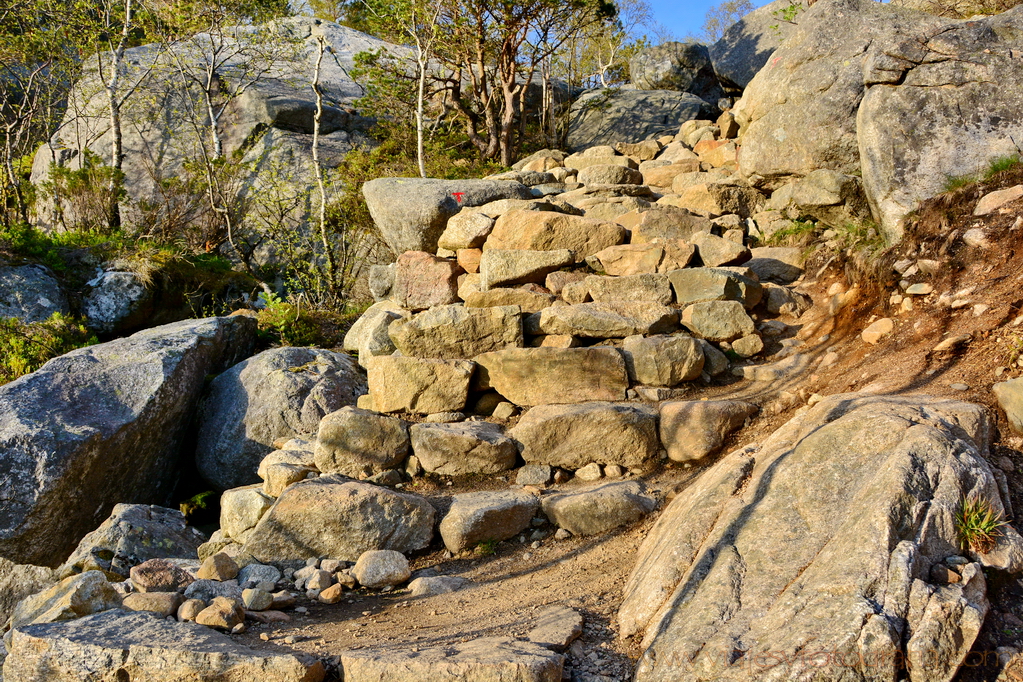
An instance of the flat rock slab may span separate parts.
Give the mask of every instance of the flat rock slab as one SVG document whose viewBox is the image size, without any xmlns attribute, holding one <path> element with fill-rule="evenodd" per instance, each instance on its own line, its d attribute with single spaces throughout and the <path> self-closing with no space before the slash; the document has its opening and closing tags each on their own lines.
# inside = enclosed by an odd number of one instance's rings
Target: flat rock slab
<svg viewBox="0 0 1023 682">
<path fill-rule="evenodd" d="M 554 605 L 543 610 L 537 615 L 535 627 L 526 634 L 527 640 L 554 651 L 562 652 L 582 634 L 584 622 L 583 615 L 568 607 L 560 605 Z"/>
<path fill-rule="evenodd" d="M 763 295 L 763 287 L 759 282 L 728 269 L 703 267 L 678 269 L 668 273 L 668 277 L 674 290 L 676 301 L 682 306 L 705 301 L 721 301 L 732 300 L 741 302 L 744 308 L 751 309 L 759 303 Z"/>
<path fill-rule="evenodd" d="M 599 400 L 624 400 L 628 382 L 625 362 L 620 352 L 613 348 L 544 348 L 512 349 L 483 354 L 475 357 L 480 369 L 480 382 L 490 387 L 515 404 L 522 406 L 561 403 L 575 403 Z"/>
<path fill-rule="evenodd" d="M 409 412 L 425 414 L 459 411 L 465 407 L 470 382 L 475 366 L 474 362 L 463 360 L 445 360 L 383 356 L 370 358 L 367 363 L 369 392 L 374 410 L 381 412 Z"/>
<path fill-rule="evenodd" d="M 264 682 L 320 682 L 326 676 L 322 664 L 314 659 L 287 654 L 279 655 L 257 651 L 236 643 L 228 636 L 194 623 L 172 622 L 149 613 L 112 610 L 77 620 L 24 627 L 14 631 L 10 651 L 3 668 L 4 680 L 10 682 L 102 682 L 110 680 L 144 680 L 148 682 L 179 682 L 184 679 L 199 682 L 240 682 L 244 680 L 260 680 Z"/>
<path fill-rule="evenodd" d="M 644 632 L 636 681 L 657 681 L 814 679 L 841 680 L 896 679 L 896 661 L 909 661 L 911 682 L 946 682 L 952 678 L 973 644 L 989 607 L 980 563 L 961 565 L 958 584 L 937 584 L 931 578 L 931 567 L 961 552 L 954 519 L 964 500 L 975 496 L 989 502 L 996 513 L 1003 511 L 997 480 L 985 459 L 991 428 L 985 407 L 938 398 L 846 394 L 828 397 L 775 432 L 756 450 L 737 450 L 708 470 L 666 508 L 642 545 L 617 618 L 624 638 Z M 1009 526 L 990 555 L 970 555 L 981 562 L 1018 550 L 1022 539 Z M 815 658 L 792 657 L 808 647 L 828 653 L 830 661 L 876 661 L 878 666 L 843 665 L 821 669 Z M 785 664 L 758 665 L 766 651 Z"/>
<path fill-rule="evenodd" d="M 326 556 L 347 561 L 356 561 L 363 552 L 370 550 L 389 549 L 405 553 L 425 548 L 432 538 L 435 511 L 427 500 L 419 496 L 331 475 L 308 480 L 290 486 L 258 523 L 246 540 L 245 550 L 264 563 Z"/>
<path fill-rule="evenodd" d="M 591 463 L 623 466 L 627 468 L 645 468 L 655 456 L 659 447 L 657 428 L 657 413 L 654 408 L 643 404 L 606 402 L 601 401 L 570 405 L 538 405 L 528 411 L 508 435 L 522 444 L 521 456 L 528 463 L 545 464 L 577 470 Z"/>
<path fill-rule="evenodd" d="M 421 423 L 410 428 L 413 452 L 425 471 L 448 475 L 463 475 L 477 473 L 496 473 L 514 468 L 518 453 L 515 443 L 504 434 L 500 426 L 486 422 L 460 422 L 456 423 Z"/>
<path fill-rule="evenodd" d="M 35 372 L 0 387 L 0 485 L 4 500 L 0 513 L 0 556 L 21 563 L 55 566 L 65 560 L 85 534 L 98 527 L 117 503 L 124 501 L 161 502 L 173 489 L 186 431 L 207 375 L 216 374 L 250 354 L 255 338 L 255 321 L 242 316 L 183 321 L 149 329 L 126 338 L 76 350 L 54 359 Z"/>
<path fill-rule="evenodd" d="M 638 481 L 623 481 L 596 485 L 586 488 L 545 496 L 542 501 L 542 512 L 557 526 L 571 531 L 575 535 L 597 535 L 637 521 L 656 508 L 657 500 L 647 494 L 644 484 Z"/>
<path fill-rule="evenodd" d="M 515 210 L 500 216 L 483 248 L 485 252 L 492 249 L 509 250 L 553 251 L 566 249 L 572 251 L 577 263 L 607 247 L 622 243 L 625 239 L 625 229 L 617 223 L 603 221 L 551 211 L 533 211 Z"/>
<path fill-rule="evenodd" d="M 678 329 L 678 310 L 655 303 L 615 300 L 617 301 L 548 307 L 539 313 L 539 328 L 541 333 L 551 335 L 570 335 L 598 339 L 621 338 L 637 334 L 651 334 L 668 333 Z"/>
<path fill-rule="evenodd" d="M 561 682 L 563 657 L 533 643 L 521 642 L 505 637 L 478 638 L 469 642 L 422 649 L 417 651 L 388 649 L 344 652 L 340 656 L 345 682 L 424 682 L 466 682 Z"/>
<path fill-rule="evenodd" d="M 528 527 L 539 506 L 538 498 L 530 492 L 511 490 L 504 491 L 469 493 L 454 496 L 451 507 L 440 524 L 440 533 L 448 550 L 457 553 L 473 548 L 481 542 L 506 540 Z"/>
</svg>

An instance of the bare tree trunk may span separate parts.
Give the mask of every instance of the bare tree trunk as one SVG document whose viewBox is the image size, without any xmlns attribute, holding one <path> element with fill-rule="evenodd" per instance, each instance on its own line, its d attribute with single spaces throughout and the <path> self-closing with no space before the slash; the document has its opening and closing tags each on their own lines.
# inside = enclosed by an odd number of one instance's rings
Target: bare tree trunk
<svg viewBox="0 0 1023 682">
<path fill-rule="evenodd" d="M 337 273 L 337 267 L 334 257 L 333 250 L 328 237 L 326 211 L 327 197 L 319 154 L 319 142 L 322 116 L 323 112 L 323 93 L 320 83 L 321 67 L 324 54 L 326 50 L 326 43 L 323 36 L 317 36 L 318 51 L 313 73 L 312 86 L 316 100 L 316 108 L 314 119 L 312 149 L 312 157 L 319 195 L 319 211 L 318 216 L 320 237 L 324 251 L 327 268 L 326 274 L 330 297 L 335 298 L 338 294 L 336 277 Z M 422 169 L 422 158 L 420 149 L 420 165 Z M 422 133 L 420 121 L 420 143 Z"/>
<path fill-rule="evenodd" d="M 132 18 L 132 0 L 125 0 L 125 14 L 121 37 L 111 52 L 110 78 L 105 84 L 108 97 L 112 140 L 111 151 L 111 167 L 113 171 L 108 182 L 109 205 L 107 220 L 109 229 L 116 230 L 120 228 L 121 220 L 118 194 L 121 172 L 123 164 L 123 140 L 121 120 L 121 108 L 122 102 L 118 96 L 119 81 L 124 52 L 129 38 Z"/>
</svg>

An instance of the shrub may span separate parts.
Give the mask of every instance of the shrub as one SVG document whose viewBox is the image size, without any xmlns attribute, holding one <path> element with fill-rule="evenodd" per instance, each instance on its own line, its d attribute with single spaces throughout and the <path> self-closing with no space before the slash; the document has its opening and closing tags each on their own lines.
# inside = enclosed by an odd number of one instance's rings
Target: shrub
<svg viewBox="0 0 1023 682">
<path fill-rule="evenodd" d="M 26 323 L 16 318 L 0 318 L 0 385 L 10 382 L 41 367 L 46 361 L 75 349 L 97 343 L 96 337 L 88 332 L 80 322 L 69 316 L 59 313 L 55 313 L 44 322 Z"/>
</svg>

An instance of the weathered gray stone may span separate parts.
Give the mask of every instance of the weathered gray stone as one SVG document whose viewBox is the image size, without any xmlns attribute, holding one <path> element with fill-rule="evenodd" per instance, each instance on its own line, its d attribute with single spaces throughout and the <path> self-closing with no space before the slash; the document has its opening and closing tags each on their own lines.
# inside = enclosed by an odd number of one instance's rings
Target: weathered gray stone
<svg viewBox="0 0 1023 682">
<path fill-rule="evenodd" d="M 763 288 L 760 283 L 725 268 L 687 268 L 668 272 L 668 278 L 672 285 L 677 303 L 684 306 L 705 301 L 730 300 L 740 301 L 746 309 L 751 309 L 759 303 L 763 294 Z"/>
<path fill-rule="evenodd" d="M 359 556 L 351 570 L 352 574 L 362 586 L 370 588 L 379 588 L 398 585 L 407 581 L 411 574 L 408 561 L 400 551 L 386 550 L 371 550 L 364 552 Z"/>
<path fill-rule="evenodd" d="M 312 436 L 324 416 L 356 401 L 367 389 L 365 378 L 355 361 L 346 355 L 318 349 L 286 347 L 267 350 L 235 366 L 214 379 L 201 406 L 196 461 L 203 477 L 218 488 L 227 489 L 258 482 L 257 469 L 262 459 L 274 449 L 273 442 L 283 439 Z"/>
<path fill-rule="evenodd" d="M 220 530 L 225 538 L 238 538 L 246 531 L 254 527 L 263 514 L 269 509 L 273 502 L 272 498 L 263 493 L 261 484 L 255 484 L 225 491 L 221 497 Z"/>
<path fill-rule="evenodd" d="M 396 412 L 401 411 L 428 414 L 440 412 L 460 411 L 465 407 L 470 382 L 475 366 L 474 362 L 463 360 L 443 360 L 397 357 L 374 357 L 369 361 L 368 372 L 369 387 L 374 410 L 381 412 Z"/>
<path fill-rule="evenodd" d="M 562 652 L 583 633 L 583 616 L 573 609 L 562 605 L 554 605 L 546 608 L 537 615 L 534 627 L 526 635 L 528 640 L 550 650 Z"/>
<path fill-rule="evenodd" d="M 742 304 L 737 301 L 707 301 L 693 304 L 685 308 L 682 313 L 682 324 L 695 335 L 706 340 L 718 342 L 732 340 L 755 333 L 755 327 L 751 318 L 746 314 Z"/>
<path fill-rule="evenodd" d="M 725 29 L 723 36 L 709 48 L 709 55 L 719 81 L 726 87 L 732 86 L 740 90 L 745 88 L 761 68 L 765 66 L 772 54 L 795 29 L 797 24 L 779 19 L 779 14 L 794 4 L 789 0 L 775 0 L 750 12 Z"/>
<path fill-rule="evenodd" d="M 76 548 L 57 571 L 58 575 L 65 576 L 87 570 L 100 570 L 127 578 L 132 567 L 154 558 L 195 558 L 198 546 L 206 539 L 196 528 L 187 526 L 184 516 L 179 510 L 147 505 L 117 504 L 110 515 L 98 528 L 84 536 Z"/>
<path fill-rule="evenodd" d="M 726 265 L 738 265 L 750 260 L 750 250 L 741 244 L 709 233 L 702 232 L 693 235 L 692 240 L 697 249 L 704 266 L 711 267 Z"/>
<path fill-rule="evenodd" d="M 712 223 L 707 219 L 676 206 L 658 204 L 645 211 L 623 216 L 619 219 L 632 233 L 630 243 L 635 244 L 663 243 L 673 240 L 691 241 L 694 235 L 700 232 L 710 232 L 713 228 Z"/>
<path fill-rule="evenodd" d="M 716 108 L 697 96 L 689 93 L 660 90 L 613 90 L 604 88 L 585 92 L 573 103 L 570 114 L 568 144 L 571 149 L 582 149 L 596 145 L 624 142 L 638 142 L 664 135 L 674 135 L 683 121 L 716 115 Z"/>
<path fill-rule="evenodd" d="M 483 252 L 480 263 L 480 290 L 486 291 L 493 287 L 531 282 L 543 282 L 548 275 L 575 262 L 575 257 L 572 251 L 566 249 L 541 251 L 510 249 L 506 250 L 490 249 Z"/>
<path fill-rule="evenodd" d="M 136 329 L 142 326 L 152 311 L 154 293 L 135 272 L 102 271 L 97 277 L 87 283 L 88 288 L 82 302 L 82 312 L 88 328 L 101 334 L 111 334 Z"/>
<path fill-rule="evenodd" d="M 553 469 L 550 465 L 542 464 L 526 464 L 517 471 L 515 482 L 518 485 L 546 486 L 553 480 Z"/>
<path fill-rule="evenodd" d="M 917 395 L 904 397 L 848 394 L 828 397 L 775 432 L 753 456 L 743 449 L 725 457 L 668 506 L 642 545 L 617 618 L 623 637 L 645 632 L 636 680 L 752 679 L 773 680 L 780 667 L 750 667 L 747 657 L 720 659 L 707 643 L 744 643 L 744 652 L 793 652 L 809 645 L 837 660 L 878 661 L 880 667 L 842 666 L 827 678 L 858 680 L 895 679 L 895 662 L 906 655 L 915 663 L 907 677 L 913 681 L 950 680 L 970 649 L 988 609 L 983 576 L 978 565 L 966 566 L 960 585 L 928 585 L 930 565 L 961 552 L 953 519 L 964 499 L 979 495 L 1001 511 L 997 482 L 984 458 L 991 428 L 983 407 Z M 821 674 L 818 661 L 798 658 L 784 664 L 786 680 Z M 668 662 L 691 659 L 692 673 Z M 1017 545 L 1020 537 L 1012 530 L 1001 541 Z"/>
<path fill-rule="evenodd" d="M 542 501 L 543 512 L 556 526 L 569 530 L 574 535 L 594 535 L 636 522 L 656 508 L 657 503 L 655 499 L 647 495 L 645 485 L 638 481 L 628 481 L 601 484 L 578 490 L 545 496 Z"/>
<path fill-rule="evenodd" d="M 657 414 L 654 408 L 640 404 L 603 402 L 589 402 L 575 405 L 537 405 L 525 413 L 508 435 L 522 444 L 521 454 L 526 463 L 538 463 L 575 470 L 593 462 L 603 465 L 619 465 L 628 468 L 644 468 L 656 456 L 659 446 L 657 431 Z"/>
<path fill-rule="evenodd" d="M 404 356 L 424 358 L 456 359 L 471 358 L 482 353 L 523 346 L 522 325 L 518 308 L 509 306 L 476 308 L 459 305 L 436 306 L 410 318 L 396 321 L 389 326 L 389 334 L 394 344 Z"/>
<path fill-rule="evenodd" d="M 673 90 L 691 93 L 708 102 L 716 102 L 724 95 L 714 71 L 707 46 L 699 43 L 691 42 L 666 42 L 659 45 L 642 49 L 629 59 L 629 71 L 632 82 L 638 88 L 644 90 Z"/>
<path fill-rule="evenodd" d="M 398 467 L 408 456 L 410 442 L 407 424 L 402 420 L 374 412 L 352 407 L 345 407 L 324 417 L 320 422 L 315 453 L 316 466 L 322 473 L 337 473 L 357 477 L 361 474 L 370 475 Z"/>
<path fill-rule="evenodd" d="M 39 592 L 53 583 L 55 579 L 54 571 L 49 568 L 31 565 L 23 565 L 15 564 L 5 559 L 0 558 L 0 622 L 6 622 L 18 602 L 31 595 Z"/>
<path fill-rule="evenodd" d="M 454 592 L 459 590 L 471 583 L 468 579 L 457 576 L 424 576 L 413 580 L 408 584 L 410 597 L 425 597 Z"/>
<path fill-rule="evenodd" d="M 389 336 L 388 331 L 390 324 L 397 320 L 408 316 L 409 312 L 390 300 L 385 300 L 374 304 L 355 322 L 346 334 L 343 341 L 343 348 L 347 351 L 359 353 L 361 365 L 369 356 L 388 355 L 394 352 L 395 347 Z"/>
<path fill-rule="evenodd" d="M 186 599 L 197 599 L 207 604 L 219 597 L 241 601 L 243 591 L 237 580 L 220 581 L 207 579 L 199 579 L 190 584 L 183 593 Z"/>
<path fill-rule="evenodd" d="M 527 491 L 506 490 L 490 492 L 466 493 L 454 496 L 450 509 L 441 522 L 439 530 L 445 545 L 450 552 L 457 553 L 473 548 L 481 542 L 488 541 L 499 542 L 512 537 L 529 526 L 539 507 L 539 501 L 535 495 Z"/>
<path fill-rule="evenodd" d="M 249 354 L 255 339 L 255 321 L 236 316 L 185 321 L 143 331 L 130 337 L 73 351 L 50 361 L 38 370 L 0 388 L 0 487 L 6 497 L 0 515 L 0 555 L 17 562 L 57 566 L 85 534 L 98 526 L 119 500 L 161 501 L 171 492 L 188 424 L 206 376 L 220 371 Z"/>
<path fill-rule="evenodd" d="M 500 426 L 486 422 L 462 422 L 450 424 L 415 424 L 410 430 L 413 451 L 425 471 L 446 475 L 461 475 L 477 473 L 496 473 L 514 468 L 518 452 L 515 443 L 504 435 Z"/>
<path fill-rule="evenodd" d="M 396 264 L 392 263 L 387 265 L 383 265 L 375 264 L 370 266 L 367 284 L 370 292 L 375 301 L 379 302 L 387 299 L 391 292 L 395 278 Z"/>
<path fill-rule="evenodd" d="M 743 265 L 754 271 L 761 282 L 770 282 L 780 284 L 788 284 L 799 278 L 803 272 L 801 265 L 802 261 L 802 255 L 799 249 L 782 247 L 759 247 L 751 250 L 752 259 Z"/>
<path fill-rule="evenodd" d="M 516 306 L 524 313 L 535 313 L 551 305 L 555 301 L 555 296 L 537 291 L 532 291 L 525 288 L 491 288 L 486 291 L 478 292 L 469 295 L 465 301 L 466 307 L 473 308 L 512 306 Z"/>
<path fill-rule="evenodd" d="M 8 682 L 80 682 L 84 680 L 144 679 L 148 682 L 172 682 L 185 679 L 204 680 L 258 679 L 267 682 L 320 682 L 326 676 L 322 664 L 314 658 L 289 654 L 257 651 L 236 643 L 229 637 L 197 624 L 173 622 L 150 613 L 113 610 L 69 622 L 27 626 L 13 633 L 10 654 L 4 665 L 4 679 Z"/>
<path fill-rule="evenodd" d="M 684 381 L 689 381 L 699 378 L 705 363 L 704 352 L 698 340 L 686 335 L 661 335 L 646 337 L 636 335 L 625 338 L 623 346 L 623 354 L 631 381 L 650 386 L 673 387 Z"/>
<path fill-rule="evenodd" d="M 787 287 L 766 283 L 764 287 L 765 295 L 765 306 L 769 313 L 779 315 L 786 315 L 797 318 L 812 306 L 812 299 L 806 295 L 792 290 Z"/>
<path fill-rule="evenodd" d="M 563 657 L 535 644 L 506 637 L 482 637 L 470 641 L 441 646 L 403 650 L 392 646 L 378 649 L 351 650 L 342 653 L 341 660 L 345 682 L 374 682 L 380 680 L 399 682 L 412 682 L 416 680 L 429 680 L 439 682 L 457 682 L 464 680 L 483 682 L 560 682 L 562 673 Z"/>
<path fill-rule="evenodd" d="M 713 181 L 709 180 L 680 189 L 680 182 L 685 174 L 677 176 L 672 189 L 680 195 L 672 202 L 676 205 L 696 214 L 712 218 L 724 215 L 736 214 L 745 219 L 760 211 L 765 197 L 756 189 L 736 184 L 729 180 Z"/>
<path fill-rule="evenodd" d="M 568 335 L 593 338 L 622 338 L 636 334 L 648 334 L 667 333 L 678 329 L 678 313 L 675 309 L 654 303 L 617 301 L 548 307 L 540 312 L 539 329 L 542 334 Z"/>
<path fill-rule="evenodd" d="M 434 509 L 424 498 L 366 483 L 359 483 L 333 474 L 295 484 L 288 488 L 246 539 L 245 549 L 261 562 L 269 562 L 302 559 L 312 556 L 327 556 L 353 562 L 365 551 L 373 549 L 391 549 L 401 552 L 410 552 L 425 548 L 432 538 Z"/>
<path fill-rule="evenodd" d="M 512 402 L 519 406 L 583 402 L 595 400 L 624 400 L 628 380 L 625 363 L 620 353 L 613 348 L 560 348 L 544 347 L 538 348 L 504 350 L 477 356 L 481 383 L 493 388 Z"/>
<path fill-rule="evenodd" d="M 80 574 L 68 577 L 56 584 L 19 602 L 13 611 L 7 624 L 8 630 L 4 637 L 4 642 L 10 650 L 12 632 L 24 626 L 70 620 L 111 609 L 118 609 L 123 599 L 100 571 L 87 571 Z"/>
<path fill-rule="evenodd" d="M 595 164 L 580 170 L 577 177 L 577 182 L 587 185 L 643 184 L 643 174 L 637 170 L 617 164 Z"/>
<path fill-rule="evenodd" d="M 275 584 L 281 580 L 282 575 L 280 570 L 273 566 L 254 563 L 246 566 L 241 569 L 238 576 L 239 585 L 244 588 L 248 588 L 263 582 Z"/>
<path fill-rule="evenodd" d="M 67 298 L 51 270 L 42 265 L 34 264 L 15 266 L 0 262 L 0 318 L 16 318 L 27 323 L 42 322 L 55 313 L 68 314 L 69 310 Z"/>
<path fill-rule="evenodd" d="M 712 344 L 704 339 L 698 339 L 704 353 L 704 372 L 711 376 L 717 376 L 728 370 L 730 365 L 728 357 Z"/>
<path fill-rule="evenodd" d="M 759 408 L 749 403 L 732 400 L 709 400 L 705 401 L 681 401 L 665 402 L 660 405 L 660 440 L 670 459 L 677 461 L 699 460 L 719 450 L 729 434 L 742 427 L 746 419 L 756 414 Z"/>
<path fill-rule="evenodd" d="M 362 190 L 372 217 L 387 245 L 397 257 L 407 251 L 420 251 L 435 252 L 448 219 L 464 207 L 482 205 L 502 198 L 531 199 L 532 195 L 527 187 L 518 183 L 489 180 L 452 180 L 409 178 L 378 178 L 364 184 Z"/>
</svg>

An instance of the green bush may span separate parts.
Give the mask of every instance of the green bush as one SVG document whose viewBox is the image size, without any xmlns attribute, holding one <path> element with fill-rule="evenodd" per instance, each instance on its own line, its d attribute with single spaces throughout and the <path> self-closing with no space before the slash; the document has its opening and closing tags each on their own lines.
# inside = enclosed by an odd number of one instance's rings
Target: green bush
<svg viewBox="0 0 1023 682">
<path fill-rule="evenodd" d="M 49 360 L 78 348 L 94 344 L 99 341 L 79 321 L 60 313 L 55 313 L 44 322 L 26 323 L 16 318 L 0 318 L 0 385 L 7 383 L 36 370 Z"/>
<path fill-rule="evenodd" d="M 266 305 L 257 315 L 259 337 L 266 343 L 284 346 L 308 346 L 324 348 L 336 348 L 341 346 L 346 332 L 368 306 L 351 308 L 341 312 L 315 309 L 308 307 L 303 308 L 300 302 L 295 303 L 284 300 L 273 294 L 263 294 Z"/>
</svg>

